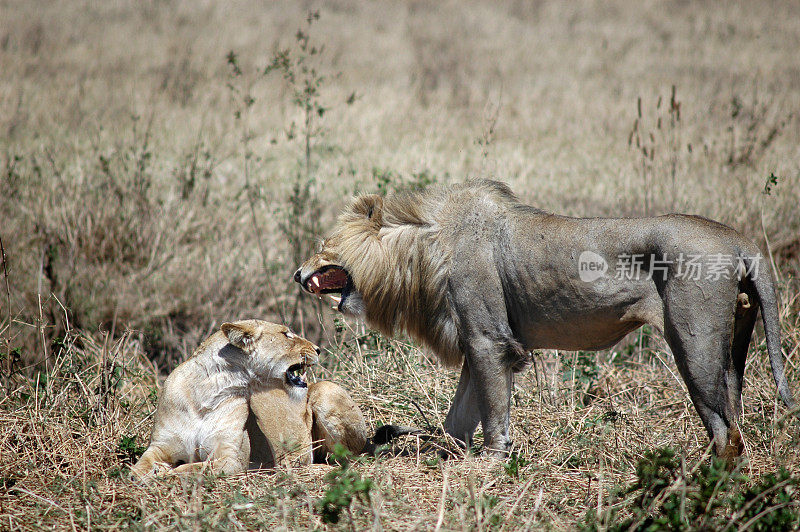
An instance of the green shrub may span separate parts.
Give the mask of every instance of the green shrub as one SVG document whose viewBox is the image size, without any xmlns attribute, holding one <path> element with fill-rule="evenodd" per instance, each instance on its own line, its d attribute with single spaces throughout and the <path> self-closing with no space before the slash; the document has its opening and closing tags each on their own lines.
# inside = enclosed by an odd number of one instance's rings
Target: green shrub
<svg viewBox="0 0 800 532">
<path fill-rule="evenodd" d="M 582 526 L 584 530 L 636 531 L 727 530 L 732 528 L 770 531 L 796 529 L 800 522 L 800 514 L 797 496 L 800 491 L 800 477 L 792 475 L 784 469 L 775 474 L 767 474 L 753 484 L 737 467 L 730 470 L 726 461 L 716 458 L 689 471 L 671 448 L 659 448 L 646 453 L 636 466 L 637 480 L 629 486 L 620 490 L 618 496 L 622 501 L 609 507 L 602 515 L 597 515 L 596 510 L 587 511 Z"/>
<path fill-rule="evenodd" d="M 370 500 L 370 492 L 373 487 L 372 481 L 361 476 L 359 472 L 350 467 L 350 453 L 341 444 L 337 444 L 334 450 L 333 459 L 340 465 L 325 476 L 328 486 L 323 496 L 315 503 L 324 523 L 333 524 L 338 523 L 342 512 L 346 510 L 349 514 L 352 501 L 357 500 L 368 504 Z"/>
</svg>

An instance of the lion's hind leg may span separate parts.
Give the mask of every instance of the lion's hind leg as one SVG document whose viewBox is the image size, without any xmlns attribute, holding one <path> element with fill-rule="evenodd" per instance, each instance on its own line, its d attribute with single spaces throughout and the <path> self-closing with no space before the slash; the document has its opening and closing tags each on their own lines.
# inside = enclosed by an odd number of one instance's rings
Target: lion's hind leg
<svg viewBox="0 0 800 532">
<path fill-rule="evenodd" d="M 731 433 L 729 437 L 729 443 L 728 454 L 739 455 L 745 450 L 737 425 L 742 411 L 741 402 L 742 389 L 747 355 L 754 327 L 758 314 L 757 296 L 743 291 L 738 295 L 733 330 L 733 336 L 731 344 L 731 363 L 726 374 L 728 397 L 732 419 Z"/>
<path fill-rule="evenodd" d="M 319 381 L 308 386 L 308 401 L 313 413 L 312 434 L 313 440 L 318 446 L 314 451 L 314 459 L 318 462 L 324 462 L 329 454 L 334 452 L 336 444 L 342 444 L 351 454 L 358 454 L 364 449 L 367 442 L 367 426 L 361 410 L 344 389 L 330 381 Z"/>
<path fill-rule="evenodd" d="M 689 289 L 684 285 L 667 287 L 667 296 L 665 300 L 664 333 L 694 405 L 713 443 L 716 454 L 731 460 L 742 452 L 742 444 L 737 424 L 740 405 L 741 377 L 743 373 L 744 356 L 738 349 L 736 361 L 731 355 L 735 339 L 734 332 L 735 325 L 732 305 L 733 297 L 728 291 L 713 287 L 709 290 L 718 292 L 709 298 L 702 298 L 702 292 Z M 753 328 L 743 321 L 739 326 L 738 343 Z M 704 300 L 702 306 L 698 306 L 698 299 Z"/>
</svg>

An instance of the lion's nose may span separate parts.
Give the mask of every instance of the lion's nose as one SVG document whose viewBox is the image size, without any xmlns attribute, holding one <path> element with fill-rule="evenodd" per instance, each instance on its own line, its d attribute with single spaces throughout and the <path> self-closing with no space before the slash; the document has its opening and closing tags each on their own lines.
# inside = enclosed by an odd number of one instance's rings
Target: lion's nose
<svg viewBox="0 0 800 532">
<path fill-rule="evenodd" d="M 293 277 L 295 282 L 300 283 L 301 281 L 301 271 L 299 268 L 294 274 L 294 276 Z"/>
<path fill-rule="evenodd" d="M 316 354 L 313 355 L 307 352 L 304 355 L 304 363 L 308 366 L 312 366 L 318 364 L 319 360 L 319 356 L 321 352 L 320 348 L 317 346 L 312 344 Z"/>
</svg>

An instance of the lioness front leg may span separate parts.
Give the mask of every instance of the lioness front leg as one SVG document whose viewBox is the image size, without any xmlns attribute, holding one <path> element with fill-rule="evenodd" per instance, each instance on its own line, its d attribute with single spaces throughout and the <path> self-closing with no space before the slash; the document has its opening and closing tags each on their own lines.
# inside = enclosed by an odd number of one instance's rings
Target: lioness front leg
<svg viewBox="0 0 800 532">
<path fill-rule="evenodd" d="M 170 471 L 168 475 L 197 474 L 208 468 L 215 474 L 233 475 L 246 472 L 250 447 L 248 434 L 243 431 L 241 435 L 232 435 L 233 437 L 220 442 L 207 460 L 182 464 Z"/>
<path fill-rule="evenodd" d="M 132 478 L 143 480 L 156 474 L 160 470 L 167 470 L 173 466 L 176 460 L 174 456 L 175 450 L 167 445 L 150 444 L 145 452 L 131 469 Z"/>
</svg>

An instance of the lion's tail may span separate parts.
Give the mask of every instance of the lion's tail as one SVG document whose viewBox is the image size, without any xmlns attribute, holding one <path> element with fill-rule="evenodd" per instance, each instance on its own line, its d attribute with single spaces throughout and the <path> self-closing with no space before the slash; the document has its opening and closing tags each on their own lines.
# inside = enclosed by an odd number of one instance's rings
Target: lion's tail
<svg viewBox="0 0 800 532">
<path fill-rule="evenodd" d="M 759 272 L 758 265 L 753 261 L 760 260 L 761 256 L 751 257 L 742 255 L 742 259 L 746 266 L 748 278 L 753 284 L 759 299 L 770 363 L 774 379 L 780 396 L 783 401 L 790 409 L 794 409 L 794 401 L 784 371 L 783 356 L 781 350 L 779 318 L 777 300 L 773 280 L 768 267 Z"/>
</svg>

